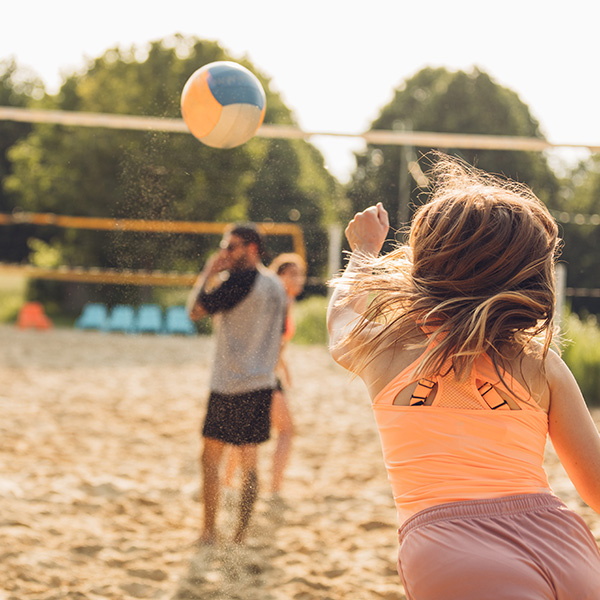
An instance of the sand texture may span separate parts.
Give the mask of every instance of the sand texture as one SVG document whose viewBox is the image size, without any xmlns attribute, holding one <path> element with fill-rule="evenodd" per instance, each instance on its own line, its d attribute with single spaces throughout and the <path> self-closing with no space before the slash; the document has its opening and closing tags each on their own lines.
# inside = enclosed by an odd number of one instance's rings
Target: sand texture
<svg viewBox="0 0 600 600">
<path fill-rule="evenodd" d="M 234 514 L 226 496 L 219 519 L 221 542 L 214 548 L 196 548 L 201 518 L 197 456 L 200 448 L 198 429 L 205 409 L 212 352 L 211 338 L 136 336 L 58 329 L 49 332 L 27 331 L 0 325 L 0 600 L 195 599 L 288 600 L 400 600 L 405 597 L 396 570 L 396 518 L 373 419 L 362 382 L 351 380 L 322 347 L 290 346 L 288 358 L 295 383 L 289 395 L 297 432 L 284 490 L 284 503 L 274 502 L 266 494 L 272 441 L 261 447 L 261 494 L 245 547 L 230 544 Z M 549 447 L 547 461 L 554 491 L 583 517 L 600 540 L 600 519 L 581 502 Z"/>
</svg>

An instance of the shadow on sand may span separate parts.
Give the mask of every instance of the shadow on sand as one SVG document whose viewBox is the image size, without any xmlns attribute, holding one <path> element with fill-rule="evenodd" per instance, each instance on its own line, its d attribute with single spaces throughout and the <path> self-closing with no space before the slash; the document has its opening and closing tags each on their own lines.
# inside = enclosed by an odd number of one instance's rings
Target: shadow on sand
<svg viewBox="0 0 600 600">
<path fill-rule="evenodd" d="M 187 571 L 180 579 L 171 600 L 276 600 L 271 587 L 273 581 L 281 580 L 285 574 L 273 564 L 273 558 L 281 552 L 274 543 L 278 530 L 285 522 L 285 513 L 289 510 L 283 501 L 258 501 L 246 542 L 241 545 L 235 544 L 229 539 L 236 523 L 238 503 L 236 498 L 230 498 L 222 503 L 221 514 L 221 540 L 215 545 L 196 545 L 190 548 L 190 556 Z"/>
</svg>

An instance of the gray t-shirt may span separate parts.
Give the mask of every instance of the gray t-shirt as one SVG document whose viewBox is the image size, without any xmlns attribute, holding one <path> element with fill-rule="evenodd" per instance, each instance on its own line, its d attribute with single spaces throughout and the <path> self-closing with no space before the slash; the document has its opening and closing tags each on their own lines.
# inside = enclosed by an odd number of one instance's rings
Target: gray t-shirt
<svg viewBox="0 0 600 600">
<path fill-rule="evenodd" d="M 216 343 L 210 390 L 224 394 L 237 394 L 261 389 L 274 388 L 276 384 L 275 369 L 278 360 L 287 306 L 287 298 L 283 287 L 278 277 L 261 265 L 258 270 L 250 290 L 240 301 L 231 308 L 217 312 L 215 321 L 216 331 Z"/>
</svg>

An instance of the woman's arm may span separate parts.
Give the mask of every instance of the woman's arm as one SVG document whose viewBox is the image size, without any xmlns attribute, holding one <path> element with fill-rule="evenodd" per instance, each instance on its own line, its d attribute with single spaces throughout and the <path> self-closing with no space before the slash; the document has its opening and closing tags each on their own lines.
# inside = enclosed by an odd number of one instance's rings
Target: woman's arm
<svg viewBox="0 0 600 600">
<path fill-rule="evenodd" d="M 581 497 L 591 508 L 600 514 L 600 436 L 575 379 L 568 367 L 556 353 L 550 351 L 546 367 L 550 389 L 549 432 L 552 443 L 562 464 Z"/>
<path fill-rule="evenodd" d="M 366 294 L 354 296 L 348 303 L 350 290 L 349 285 L 344 285 L 344 277 L 348 278 L 361 268 L 358 255 L 378 255 L 389 231 L 389 222 L 388 213 L 380 202 L 362 212 L 356 214 L 347 227 L 345 233 L 353 253 L 340 280 L 337 284 L 330 299 L 327 314 L 327 323 L 330 339 L 330 350 L 333 358 L 343 366 L 348 368 L 348 363 L 343 358 L 351 348 L 339 344 L 357 323 L 361 315 L 367 309 L 367 298 Z"/>
<path fill-rule="evenodd" d="M 288 366 L 284 351 L 287 345 L 286 341 L 282 340 L 279 358 L 275 370 L 282 384 L 286 388 L 291 387 L 292 383 L 292 378 Z"/>
</svg>

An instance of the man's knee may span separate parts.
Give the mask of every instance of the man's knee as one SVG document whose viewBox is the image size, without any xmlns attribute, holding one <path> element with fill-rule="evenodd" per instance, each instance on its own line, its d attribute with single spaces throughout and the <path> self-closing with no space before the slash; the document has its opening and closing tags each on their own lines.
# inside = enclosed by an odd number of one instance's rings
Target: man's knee
<svg viewBox="0 0 600 600">
<path fill-rule="evenodd" d="M 240 447 L 240 464 L 243 474 L 247 473 L 252 470 L 257 471 L 258 461 L 258 449 L 256 445 L 244 445 Z"/>
<path fill-rule="evenodd" d="M 205 438 L 203 448 L 201 455 L 201 463 L 204 470 L 209 471 L 218 470 L 219 468 L 222 455 L 223 445 L 221 442 L 209 438 Z"/>
</svg>

